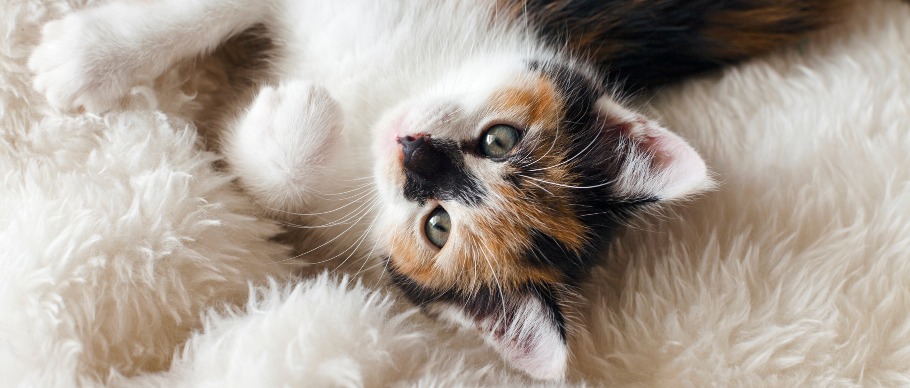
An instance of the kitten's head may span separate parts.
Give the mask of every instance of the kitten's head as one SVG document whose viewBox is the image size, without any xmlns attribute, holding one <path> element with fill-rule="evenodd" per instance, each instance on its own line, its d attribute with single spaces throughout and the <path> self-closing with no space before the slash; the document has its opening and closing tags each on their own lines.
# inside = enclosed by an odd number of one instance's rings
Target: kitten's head
<svg viewBox="0 0 910 388">
<path fill-rule="evenodd" d="M 389 112 L 379 125 L 378 160 L 375 170 L 384 205 L 380 240 L 389 253 L 388 268 L 396 282 L 415 303 L 447 318 L 477 328 L 510 363 L 538 378 L 562 378 L 567 361 L 565 304 L 571 286 L 584 276 L 608 242 L 613 231 L 632 213 L 651 203 L 678 198 L 711 187 L 705 165 L 697 153 L 682 139 L 614 101 L 598 78 L 581 66 L 554 61 L 532 61 L 504 58 L 464 66 L 431 90 Z"/>
</svg>

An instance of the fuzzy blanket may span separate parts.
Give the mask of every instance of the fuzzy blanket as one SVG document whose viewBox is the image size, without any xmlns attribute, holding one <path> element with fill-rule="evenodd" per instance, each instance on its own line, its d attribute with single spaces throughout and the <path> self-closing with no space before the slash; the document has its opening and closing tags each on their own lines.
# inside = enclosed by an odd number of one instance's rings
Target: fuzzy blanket
<svg viewBox="0 0 910 388">
<path fill-rule="evenodd" d="M 296 276 L 299 266 L 287 265 L 291 251 L 272 240 L 280 226 L 257 215 L 254 205 L 232 186 L 232 177 L 216 168 L 217 155 L 204 150 L 196 130 L 186 120 L 196 101 L 179 89 L 184 81 L 177 75 L 160 79 L 154 92 L 138 90 L 136 107 L 103 116 L 69 116 L 54 112 L 30 86 L 31 76 L 25 64 L 45 22 L 86 4 L 79 0 L 4 0 L 0 10 L 0 386 L 246 386 L 525 385 L 530 381 L 506 367 L 474 334 L 425 318 L 383 282 L 335 270 Z M 720 190 L 641 221 L 624 232 L 585 287 L 578 318 L 587 328 L 571 342 L 570 384 L 661 386 L 799 386 L 910 385 L 910 11 L 908 3 L 895 0 L 860 0 L 848 23 L 812 37 L 802 45 L 657 94 L 648 104 L 661 121 L 687 138 L 704 155 L 721 183 Z"/>
</svg>

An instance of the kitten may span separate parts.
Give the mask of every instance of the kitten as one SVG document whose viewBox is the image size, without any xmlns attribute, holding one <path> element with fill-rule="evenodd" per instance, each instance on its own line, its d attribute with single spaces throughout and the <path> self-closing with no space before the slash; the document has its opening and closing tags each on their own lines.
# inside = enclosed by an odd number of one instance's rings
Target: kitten
<svg viewBox="0 0 910 388">
<path fill-rule="evenodd" d="M 762 52 L 820 25 L 835 7 L 824 1 L 755 0 L 734 2 L 667 0 L 656 1 L 528 0 L 414 0 L 152 0 L 112 3 L 81 11 L 47 25 L 29 64 L 36 74 L 34 86 L 61 110 L 102 112 L 115 108 L 132 86 L 149 82 L 178 61 L 211 51 L 228 38 L 255 25 L 264 25 L 275 48 L 261 72 L 278 83 L 261 87 L 250 105 L 238 108 L 237 120 L 225 120 L 222 151 L 244 189 L 275 216 L 307 224 L 306 236 L 317 241 L 312 248 L 352 255 L 382 256 L 392 279 L 411 300 L 428 311 L 475 329 L 513 366 L 539 379 L 563 379 L 569 354 L 565 341 L 571 327 L 564 312 L 574 284 L 582 280 L 624 220 L 656 203 L 679 199 L 713 187 L 702 157 L 681 138 L 623 104 L 601 74 L 609 70 L 635 88 L 648 87 Z M 563 45 L 593 53 L 590 61 L 580 59 Z"/>
</svg>

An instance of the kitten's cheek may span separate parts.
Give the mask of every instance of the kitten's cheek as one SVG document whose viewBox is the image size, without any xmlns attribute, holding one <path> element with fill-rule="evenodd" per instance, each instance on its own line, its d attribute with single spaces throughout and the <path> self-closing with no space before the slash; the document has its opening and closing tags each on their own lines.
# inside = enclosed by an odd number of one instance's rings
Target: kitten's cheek
<svg viewBox="0 0 910 388">
<path fill-rule="evenodd" d="M 391 154 L 385 153 L 378 156 L 376 167 L 374 171 L 376 182 L 380 190 L 387 199 L 394 202 L 400 200 L 402 190 L 406 180 L 401 163 L 396 154 Z"/>
<path fill-rule="evenodd" d="M 398 143 L 397 142 L 397 131 L 386 131 L 392 134 L 387 134 L 382 137 L 380 151 L 382 155 L 397 156 L 401 151 Z"/>
<path fill-rule="evenodd" d="M 381 158 L 384 155 L 398 155 L 400 152 L 399 145 L 397 141 L 402 131 L 403 124 L 405 120 L 406 112 L 403 112 L 396 115 L 390 120 L 381 125 L 377 138 L 377 145 L 376 149 L 377 153 Z"/>
</svg>

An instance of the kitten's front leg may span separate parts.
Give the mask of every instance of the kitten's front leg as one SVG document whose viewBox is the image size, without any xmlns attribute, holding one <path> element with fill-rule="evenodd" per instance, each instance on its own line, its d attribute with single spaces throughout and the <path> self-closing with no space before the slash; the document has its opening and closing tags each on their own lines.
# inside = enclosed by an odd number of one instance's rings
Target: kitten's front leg
<svg viewBox="0 0 910 388">
<path fill-rule="evenodd" d="M 269 8 L 269 0 L 156 0 L 134 2 L 112 3 L 79 11 L 44 26 L 41 44 L 35 49 L 29 61 L 29 67 L 35 74 L 34 87 L 46 96 L 51 106 L 66 111 L 83 109 L 93 112 L 102 112 L 114 107 L 132 86 L 154 79 L 177 61 L 211 50 L 229 36 L 263 20 Z"/>
<path fill-rule="evenodd" d="M 239 177 L 242 186 L 264 207 L 276 215 L 286 212 L 299 211 L 311 196 L 327 190 L 333 181 L 329 173 L 335 170 L 334 164 L 339 158 L 343 120 L 341 108 L 325 89 L 309 81 L 293 81 L 283 83 L 277 87 L 263 87 L 251 105 L 226 136 L 223 151 L 230 166 Z"/>
</svg>

